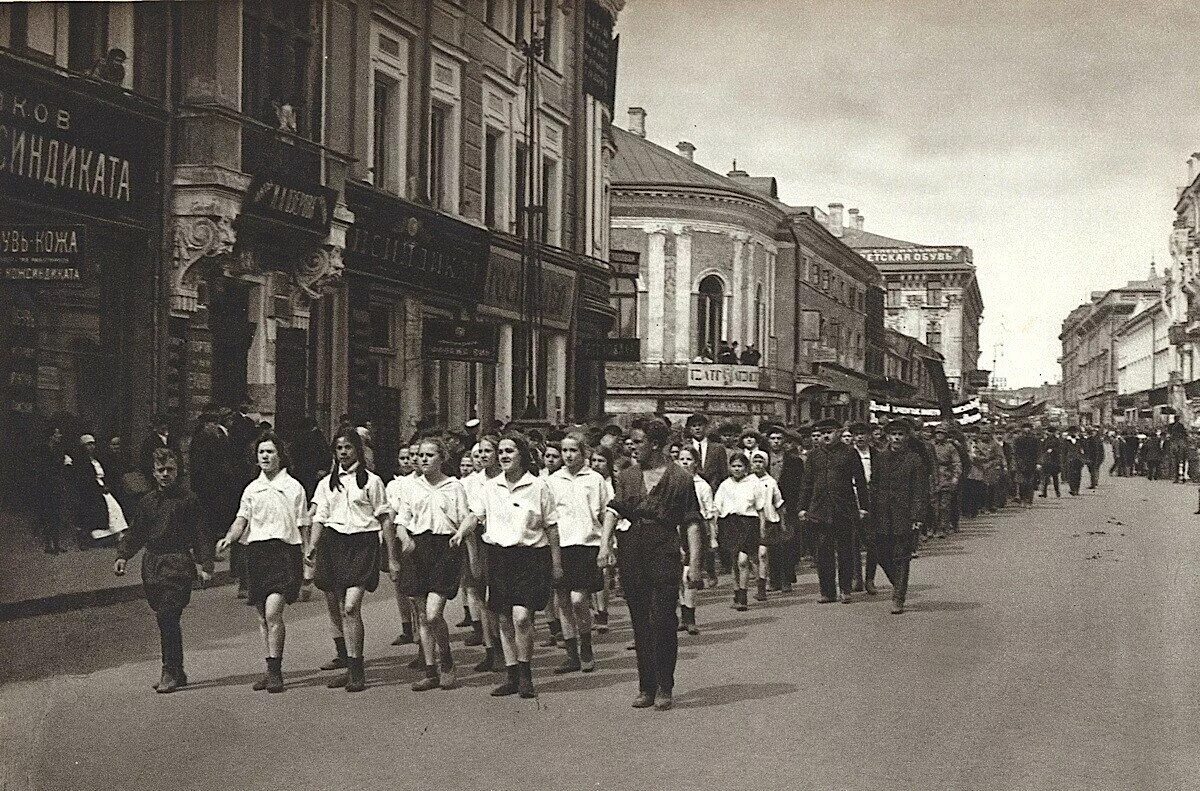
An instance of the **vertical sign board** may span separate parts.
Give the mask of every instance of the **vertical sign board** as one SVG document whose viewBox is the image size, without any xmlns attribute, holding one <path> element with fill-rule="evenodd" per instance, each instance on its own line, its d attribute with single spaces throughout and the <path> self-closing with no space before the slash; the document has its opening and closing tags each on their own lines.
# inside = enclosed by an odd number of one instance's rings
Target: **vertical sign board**
<svg viewBox="0 0 1200 791">
<path fill-rule="evenodd" d="M 373 385 L 370 354 L 371 336 L 370 298 L 368 288 L 361 284 L 351 283 L 348 293 L 349 311 L 348 350 L 349 410 L 352 416 L 356 416 L 370 409 L 372 397 L 371 390 Z"/>
</svg>

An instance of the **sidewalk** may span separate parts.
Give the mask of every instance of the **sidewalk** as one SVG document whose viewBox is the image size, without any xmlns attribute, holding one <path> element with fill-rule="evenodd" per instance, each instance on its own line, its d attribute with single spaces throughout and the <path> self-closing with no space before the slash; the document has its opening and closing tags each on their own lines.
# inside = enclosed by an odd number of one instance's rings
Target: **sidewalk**
<svg viewBox="0 0 1200 791">
<path fill-rule="evenodd" d="M 50 556 L 42 551 L 41 542 L 30 527 L 30 516 L 0 508 L 0 621 L 122 602 L 142 597 L 139 566 L 135 560 L 125 577 L 115 577 L 112 568 L 116 553 L 113 547 L 105 547 L 81 551 L 75 547 L 73 537 L 63 539 L 68 552 Z M 230 582 L 227 561 L 218 561 L 210 587 Z"/>
</svg>

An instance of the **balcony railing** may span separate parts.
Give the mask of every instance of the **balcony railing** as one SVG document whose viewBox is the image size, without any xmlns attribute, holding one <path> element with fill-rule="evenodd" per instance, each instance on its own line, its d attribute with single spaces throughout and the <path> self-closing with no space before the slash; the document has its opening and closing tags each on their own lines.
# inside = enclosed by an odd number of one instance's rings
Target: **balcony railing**
<svg viewBox="0 0 1200 791">
<path fill-rule="evenodd" d="M 718 388 L 734 390 L 755 390 L 792 394 L 794 390 L 795 376 L 791 370 L 762 366 L 727 365 L 702 363 L 643 363 L 607 363 L 606 368 L 606 377 L 609 387 L 628 388 Z"/>
</svg>

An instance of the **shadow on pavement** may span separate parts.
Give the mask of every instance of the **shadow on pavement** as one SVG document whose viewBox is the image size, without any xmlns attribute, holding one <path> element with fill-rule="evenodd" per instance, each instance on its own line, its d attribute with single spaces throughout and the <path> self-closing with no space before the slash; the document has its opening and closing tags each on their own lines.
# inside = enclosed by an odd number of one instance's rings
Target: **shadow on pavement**
<svg viewBox="0 0 1200 791">
<path fill-rule="evenodd" d="M 916 612 L 952 612 L 967 611 L 977 609 L 984 605 L 980 602 L 959 602 L 937 601 L 926 601 L 918 600 L 905 603 L 906 610 Z"/>
<path fill-rule="evenodd" d="M 747 701 L 760 700 L 792 694 L 798 691 L 798 686 L 790 683 L 763 683 L 761 684 L 735 684 L 704 688 L 688 692 L 674 698 L 674 707 L 679 708 L 702 708 L 726 705 Z"/>
</svg>

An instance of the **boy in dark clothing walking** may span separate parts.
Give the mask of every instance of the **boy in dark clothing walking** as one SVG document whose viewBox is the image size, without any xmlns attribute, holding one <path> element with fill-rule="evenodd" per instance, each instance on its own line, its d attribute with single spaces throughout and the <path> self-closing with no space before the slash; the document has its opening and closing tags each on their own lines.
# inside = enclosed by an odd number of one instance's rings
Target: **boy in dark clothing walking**
<svg viewBox="0 0 1200 791">
<path fill-rule="evenodd" d="M 174 450 L 160 447 L 153 452 L 152 463 L 156 490 L 146 495 L 137 506 L 131 528 L 123 534 L 113 571 L 119 576 L 124 575 L 128 561 L 145 547 L 142 559 L 142 581 L 147 602 L 155 613 L 160 633 L 163 666 L 161 680 L 154 687 L 158 693 L 171 693 L 188 683 L 183 668 L 183 648 L 180 622 L 183 610 L 189 604 L 197 565 L 201 565 L 200 577 L 205 583 L 211 579 L 213 566 L 213 545 L 205 535 L 200 508 L 195 495 L 187 488 L 178 483 L 178 460 Z"/>
</svg>

